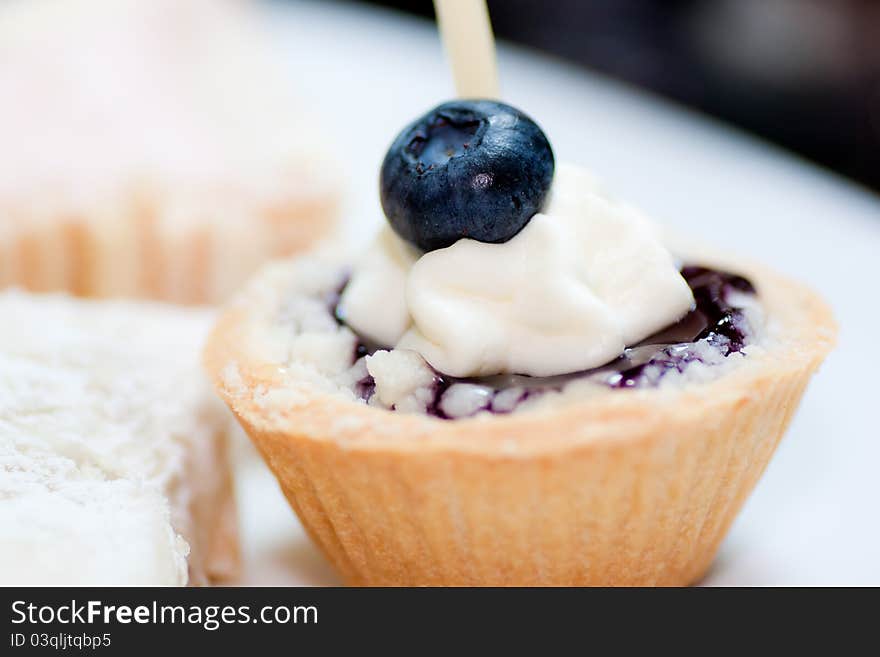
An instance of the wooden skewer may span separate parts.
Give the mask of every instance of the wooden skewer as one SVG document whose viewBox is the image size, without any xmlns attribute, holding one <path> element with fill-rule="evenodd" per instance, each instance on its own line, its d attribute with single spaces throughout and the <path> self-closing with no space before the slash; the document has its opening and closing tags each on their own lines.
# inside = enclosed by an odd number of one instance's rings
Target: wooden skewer
<svg viewBox="0 0 880 657">
<path fill-rule="evenodd" d="M 434 0 L 435 10 L 444 47 L 451 66 L 458 96 L 465 98 L 497 98 L 499 94 L 498 78 L 494 39 L 486 0 Z"/>
</svg>

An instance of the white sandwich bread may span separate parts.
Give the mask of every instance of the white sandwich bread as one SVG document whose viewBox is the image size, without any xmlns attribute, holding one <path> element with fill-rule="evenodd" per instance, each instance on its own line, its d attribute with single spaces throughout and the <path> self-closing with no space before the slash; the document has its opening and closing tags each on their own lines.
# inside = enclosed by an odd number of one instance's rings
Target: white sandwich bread
<svg viewBox="0 0 880 657">
<path fill-rule="evenodd" d="M 169 585 L 204 584 L 233 577 L 238 567 L 237 528 L 226 442 L 234 423 L 204 381 L 199 362 L 201 344 L 212 321 L 212 312 L 147 303 L 78 301 L 62 295 L 35 296 L 9 290 L 0 297 L 0 585 Z"/>
</svg>

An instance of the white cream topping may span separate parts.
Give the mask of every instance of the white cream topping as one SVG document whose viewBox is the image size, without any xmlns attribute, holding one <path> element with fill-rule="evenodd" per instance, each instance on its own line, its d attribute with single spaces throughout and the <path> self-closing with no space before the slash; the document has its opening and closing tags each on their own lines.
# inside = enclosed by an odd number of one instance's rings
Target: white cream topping
<svg viewBox="0 0 880 657">
<path fill-rule="evenodd" d="M 375 241 L 357 264 L 353 275 L 347 286 L 340 304 L 340 311 L 361 334 L 381 345 L 393 346 L 407 330 L 411 323 L 406 297 L 407 274 L 419 257 L 418 251 L 403 241 L 386 225 L 380 232 Z"/>
<path fill-rule="evenodd" d="M 692 293 L 660 238 L 657 226 L 637 211 L 604 195 L 590 174 L 574 166 L 558 164 L 549 200 L 518 235 L 504 244 L 487 244 L 468 239 L 418 257 L 387 228 L 355 271 L 339 305 L 341 314 L 353 329 L 385 345 L 415 351 L 440 372 L 459 377 L 512 373 L 547 376 L 597 367 L 615 359 L 624 348 L 679 320 L 694 304 Z"/>
<path fill-rule="evenodd" d="M 430 387 L 434 381 L 434 375 L 419 355 L 411 351 L 403 350 L 390 351 L 380 350 L 371 356 L 366 356 L 366 368 L 376 383 L 376 395 L 379 402 L 384 406 L 389 408 L 393 407 L 402 410 L 424 410 L 431 393 Z"/>
</svg>

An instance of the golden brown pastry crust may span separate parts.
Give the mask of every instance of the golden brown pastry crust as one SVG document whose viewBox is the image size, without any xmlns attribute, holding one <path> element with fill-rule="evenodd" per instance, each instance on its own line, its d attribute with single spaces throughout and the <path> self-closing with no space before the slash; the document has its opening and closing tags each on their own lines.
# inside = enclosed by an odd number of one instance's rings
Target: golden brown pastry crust
<svg viewBox="0 0 880 657">
<path fill-rule="evenodd" d="M 218 389 L 258 447 L 307 530 L 348 583 L 362 585 L 684 585 L 698 580 L 709 566 L 727 529 L 762 473 L 790 421 L 810 377 L 833 346 L 836 328 L 828 307 L 808 288 L 758 266 L 730 266 L 726 268 L 746 274 L 755 284 L 767 314 L 778 330 L 772 344 L 712 382 L 601 395 L 573 403 L 506 415 L 449 421 L 382 410 L 317 389 L 311 383 L 287 376 L 281 367 L 263 358 L 258 338 L 267 300 L 278 297 L 271 289 L 243 296 L 223 314 L 206 347 L 206 364 Z"/>
<path fill-rule="evenodd" d="M 237 211 L 234 219 L 215 215 L 209 210 L 195 216 L 164 218 L 162 198 L 134 192 L 128 201 L 110 204 L 106 209 L 70 212 L 57 208 L 40 210 L 37 214 L 15 207 L 4 208 L 8 219 L 0 227 L 0 287 L 19 286 L 34 292 L 63 291 L 82 297 L 123 297 L 152 299 L 187 304 L 203 304 L 224 301 L 263 261 L 299 252 L 329 234 L 336 224 L 338 199 L 330 192 L 307 197 L 275 200 L 247 211 Z"/>
</svg>

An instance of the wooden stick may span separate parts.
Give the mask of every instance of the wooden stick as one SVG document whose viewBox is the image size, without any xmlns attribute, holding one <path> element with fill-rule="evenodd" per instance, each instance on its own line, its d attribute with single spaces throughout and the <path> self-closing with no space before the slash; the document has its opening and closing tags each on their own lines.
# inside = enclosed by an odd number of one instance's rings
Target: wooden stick
<svg viewBox="0 0 880 657">
<path fill-rule="evenodd" d="M 443 43 L 451 66 L 458 96 L 466 98 L 497 98 L 499 93 L 495 46 L 486 0 L 434 0 L 435 10 Z"/>
</svg>

